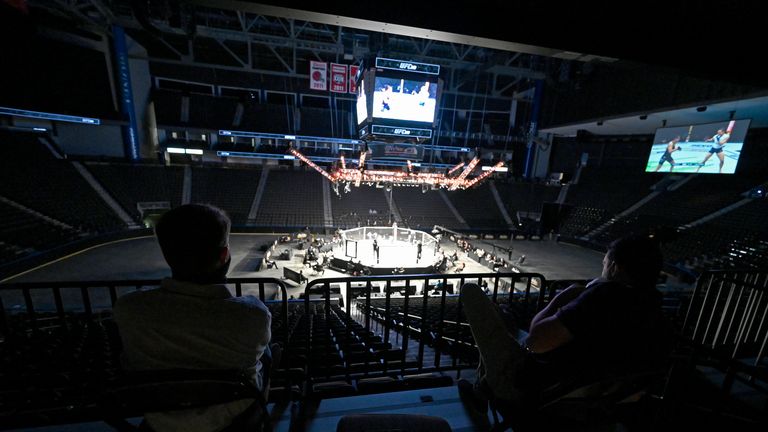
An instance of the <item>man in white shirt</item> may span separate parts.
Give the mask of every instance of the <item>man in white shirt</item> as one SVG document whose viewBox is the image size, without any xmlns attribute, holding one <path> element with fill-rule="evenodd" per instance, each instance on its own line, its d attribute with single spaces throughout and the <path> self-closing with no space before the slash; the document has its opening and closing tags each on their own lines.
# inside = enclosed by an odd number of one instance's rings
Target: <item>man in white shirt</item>
<svg viewBox="0 0 768 432">
<path fill-rule="evenodd" d="M 717 154 L 720 161 L 719 172 L 722 173 L 722 169 L 724 165 L 724 159 L 723 146 L 726 144 L 730 137 L 729 133 L 722 129 L 718 129 L 717 134 L 710 138 L 705 140 L 705 142 L 714 142 L 708 153 L 695 172 L 698 172 L 700 168 L 704 166 L 708 160 L 713 154 Z"/>
<path fill-rule="evenodd" d="M 205 205 L 192 204 L 178 207 L 164 214 L 158 223 L 155 231 L 164 256 L 172 271 L 172 277 L 164 280 L 159 289 L 133 292 L 120 297 L 115 306 L 114 313 L 124 347 L 122 361 L 125 369 L 134 371 L 176 369 L 229 369 L 247 371 L 257 385 L 261 387 L 261 358 L 270 340 L 271 315 L 266 306 L 258 299 L 252 296 L 235 298 L 224 284 L 231 260 L 229 245 L 230 221 L 220 209 Z M 227 426 L 254 401 L 242 400 L 199 409 L 145 414 L 145 419 L 151 428 L 157 432 L 181 430 L 188 431 L 215 431 Z"/>
</svg>

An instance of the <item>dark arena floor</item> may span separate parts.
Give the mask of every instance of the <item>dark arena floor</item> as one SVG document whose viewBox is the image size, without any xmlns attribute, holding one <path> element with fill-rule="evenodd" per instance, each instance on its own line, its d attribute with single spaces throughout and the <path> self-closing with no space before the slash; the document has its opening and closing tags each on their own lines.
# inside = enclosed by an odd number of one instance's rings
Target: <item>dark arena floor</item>
<svg viewBox="0 0 768 432">
<path fill-rule="evenodd" d="M 137 238 L 115 241 L 87 248 L 7 278 L 2 283 L 96 281 L 137 280 L 161 279 L 171 275 L 154 236 L 146 236 Z M 540 273 L 548 280 L 584 280 L 600 276 L 603 255 L 596 251 L 568 244 L 551 241 L 502 241 L 484 242 L 475 239 L 473 245 L 491 250 L 495 247 L 508 249 L 512 245 L 512 264 L 522 272 Z M 304 294 L 306 283 L 298 284 L 283 277 L 285 267 L 302 273 L 310 281 L 322 278 L 344 277 L 348 275 L 327 268 L 321 275 L 302 263 L 307 249 L 299 249 L 296 242 L 279 244 L 275 250 L 294 249 L 291 260 L 277 260 L 278 268 L 267 268 L 262 264 L 264 255 L 261 246 L 272 244 L 282 234 L 233 233 L 230 238 L 232 262 L 228 276 L 235 278 L 252 277 L 281 279 L 286 285 L 288 298 L 298 299 Z M 24 309 L 24 299 L 20 292 L 0 292 L 4 306 L 11 311 Z M 459 252 L 456 264 L 465 263 L 464 273 L 489 273 L 490 269 L 469 258 L 467 253 Z M 54 301 L 48 292 L 32 292 L 36 310 L 44 311 L 55 309 Z M 92 299 L 95 308 L 109 309 L 109 298 L 105 290 L 93 290 Z M 70 307 L 81 308 L 80 296 L 63 295 L 64 308 Z M 266 284 L 265 289 L 266 299 L 275 299 L 278 292 L 277 286 Z M 449 255 L 456 251 L 455 243 L 443 240 L 440 247 Z M 257 288 L 253 286 L 243 286 L 244 294 L 258 295 Z M 523 264 L 518 264 L 521 255 L 526 255 Z M 452 267 L 445 272 L 454 275 Z M 386 249 L 386 253 L 392 253 L 396 251 Z"/>
<path fill-rule="evenodd" d="M 158 279 L 171 276 L 155 238 L 151 236 L 142 237 L 111 242 L 88 248 L 7 278 L 2 283 L 78 281 L 145 279 Z M 593 250 L 554 241 L 496 240 L 492 243 L 498 247 L 513 247 L 512 260 L 521 271 L 540 273 L 549 280 L 572 279 L 590 279 L 600 275 L 602 263 L 602 254 Z M 282 277 L 282 269 L 264 269 L 254 272 L 260 265 L 265 252 L 259 251 L 262 245 L 271 244 L 280 234 L 233 233 L 230 240 L 231 244 L 232 261 L 229 277 Z M 278 246 L 278 250 L 293 248 L 295 252 L 290 261 L 277 261 L 280 268 L 284 265 L 297 270 L 301 270 L 304 251 L 296 249 L 294 242 Z M 489 269 L 468 258 L 465 254 L 459 253 L 459 262 L 466 262 L 466 273 L 487 273 Z M 345 276 L 329 269 L 321 276 L 305 269 L 305 276 L 311 280 L 321 277 Z M 457 248 L 445 240 L 440 244 L 447 254 L 452 254 Z M 294 294 L 297 287 L 289 282 L 290 294 Z M 523 264 L 517 264 L 521 255 L 526 255 Z M 483 244 L 475 240 L 480 248 Z"/>
</svg>

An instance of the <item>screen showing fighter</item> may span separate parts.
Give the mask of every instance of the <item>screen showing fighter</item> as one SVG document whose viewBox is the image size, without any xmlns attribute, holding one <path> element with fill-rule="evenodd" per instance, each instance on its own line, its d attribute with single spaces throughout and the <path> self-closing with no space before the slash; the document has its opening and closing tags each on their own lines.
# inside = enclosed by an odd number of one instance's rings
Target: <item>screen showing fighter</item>
<svg viewBox="0 0 768 432">
<path fill-rule="evenodd" d="M 434 119 L 437 95 L 437 83 L 425 81 L 419 81 L 396 78 L 377 77 L 375 79 L 375 90 L 373 96 L 373 117 L 377 118 L 432 123 Z"/>
<path fill-rule="evenodd" d="M 357 123 L 359 124 L 367 119 L 367 97 L 365 91 L 365 82 L 366 81 L 362 80 L 358 83 L 357 92 L 356 110 L 357 114 Z"/>
<path fill-rule="evenodd" d="M 720 174 L 731 174 L 735 173 L 749 125 L 751 120 L 731 120 L 722 122 L 697 125 L 690 125 L 657 129 L 654 141 L 646 167 L 646 172 L 703 173 Z"/>
</svg>

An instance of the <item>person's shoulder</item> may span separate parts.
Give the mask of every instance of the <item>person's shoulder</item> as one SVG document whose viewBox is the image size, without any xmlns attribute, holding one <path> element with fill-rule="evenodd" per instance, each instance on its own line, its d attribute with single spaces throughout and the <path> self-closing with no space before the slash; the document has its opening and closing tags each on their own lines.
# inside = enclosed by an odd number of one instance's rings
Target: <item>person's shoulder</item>
<svg viewBox="0 0 768 432">
<path fill-rule="evenodd" d="M 135 311 L 144 309 L 144 305 L 148 303 L 152 297 L 156 296 L 158 291 L 156 288 L 151 290 L 144 290 L 140 291 L 138 290 L 121 295 L 116 301 L 113 309 L 116 316 L 117 316 Z"/>
<path fill-rule="evenodd" d="M 582 296 L 590 298 L 617 297 L 624 295 L 630 289 L 628 285 L 615 281 L 605 280 L 589 284 L 586 289 L 582 294 Z"/>
<path fill-rule="evenodd" d="M 250 295 L 245 295 L 247 296 L 235 297 L 227 300 L 227 304 L 235 311 L 249 314 L 270 315 L 270 312 L 267 306 L 261 300 L 254 296 Z"/>
<path fill-rule="evenodd" d="M 122 295 L 117 299 L 115 304 L 115 308 L 128 306 L 129 305 L 134 305 L 145 301 L 156 293 L 156 288 L 151 290 L 138 290 L 126 293 Z"/>
</svg>

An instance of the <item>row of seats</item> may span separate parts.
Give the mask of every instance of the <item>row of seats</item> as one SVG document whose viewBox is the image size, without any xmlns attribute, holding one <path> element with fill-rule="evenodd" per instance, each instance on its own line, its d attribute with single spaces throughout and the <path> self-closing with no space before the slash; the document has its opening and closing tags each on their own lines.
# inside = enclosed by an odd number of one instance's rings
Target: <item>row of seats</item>
<svg viewBox="0 0 768 432">
<path fill-rule="evenodd" d="M 598 226 L 598 224 L 607 218 L 607 213 L 605 209 L 590 207 L 572 207 L 567 214 L 562 219 L 559 232 L 562 236 L 574 238 L 580 237 L 585 235 Z"/>
<path fill-rule="evenodd" d="M 55 159 L 40 141 L 38 134 L 24 133 L 10 133 L 4 130 L 0 134 L 0 159 L 4 161 L 3 168 L 0 172 L 0 195 L 47 216 L 65 223 L 80 231 L 90 233 L 102 233 L 116 231 L 124 228 L 124 224 L 104 202 L 68 160 Z"/>
<path fill-rule="evenodd" d="M 177 166 L 141 165 L 90 163 L 86 167 L 110 193 L 117 201 L 137 222 L 141 222 L 141 216 L 137 204 L 141 202 L 167 202 L 172 208 L 181 205 L 184 173 L 183 167 Z"/>
<path fill-rule="evenodd" d="M 361 226 L 388 225 L 390 212 L 384 190 L 370 187 L 350 188 L 349 192 L 345 192 L 340 188 L 340 194 L 331 194 L 331 204 L 334 223 L 337 227 L 346 229 Z"/>
<path fill-rule="evenodd" d="M 459 222 L 453 215 L 450 209 L 441 196 L 442 192 L 436 191 L 428 191 L 424 194 L 420 188 L 393 188 L 392 193 L 393 199 L 399 211 L 401 217 L 408 227 L 415 228 L 430 229 L 435 225 L 439 225 L 450 228 L 461 228 Z"/>
<path fill-rule="evenodd" d="M 193 167 L 192 172 L 192 188 L 191 201 L 195 203 L 208 203 L 226 210 L 231 220 L 233 225 L 243 225 L 247 222 L 251 207 L 259 185 L 262 171 L 257 169 L 234 169 L 199 167 Z"/>
<path fill-rule="evenodd" d="M 270 172 L 255 221 L 256 225 L 285 227 L 324 226 L 324 217 L 322 179 L 317 173 L 306 171 L 289 171 L 275 170 Z"/>
<path fill-rule="evenodd" d="M 80 238 L 81 233 L 76 230 L 60 226 L 3 202 L 0 202 L 0 248 L 0 263 L 13 261 L 34 253 L 44 251 L 56 246 L 76 240 Z"/>
<path fill-rule="evenodd" d="M 556 201 L 560 192 L 560 187 L 534 183 L 496 182 L 495 185 L 502 201 L 509 215 L 512 217 L 519 211 L 524 212 L 533 212 L 537 213 L 541 212 L 543 203 Z"/>
</svg>

